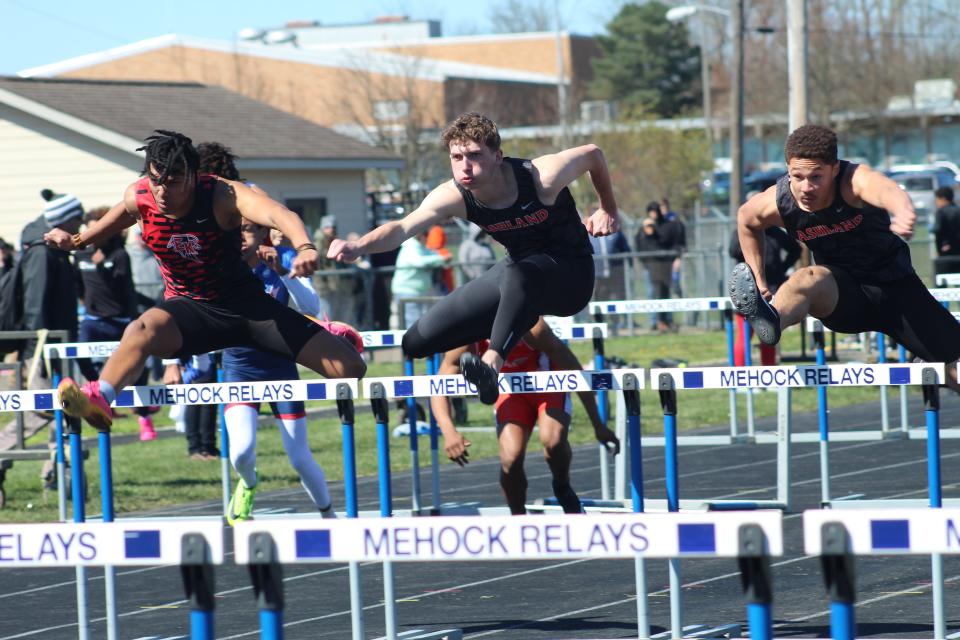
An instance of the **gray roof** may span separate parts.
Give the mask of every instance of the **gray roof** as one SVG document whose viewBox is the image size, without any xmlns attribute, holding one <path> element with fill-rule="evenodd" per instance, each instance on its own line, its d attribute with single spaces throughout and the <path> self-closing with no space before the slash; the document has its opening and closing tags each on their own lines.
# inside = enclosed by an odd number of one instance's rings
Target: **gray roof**
<svg viewBox="0 0 960 640">
<path fill-rule="evenodd" d="M 229 146 L 239 158 L 301 161 L 308 160 L 397 160 L 395 155 L 224 88 L 193 83 L 59 79 L 35 79 L 0 76 L 0 89 L 135 140 L 141 140 L 155 129 L 169 129 L 184 133 L 198 143 L 204 141 L 217 141 Z"/>
</svg>

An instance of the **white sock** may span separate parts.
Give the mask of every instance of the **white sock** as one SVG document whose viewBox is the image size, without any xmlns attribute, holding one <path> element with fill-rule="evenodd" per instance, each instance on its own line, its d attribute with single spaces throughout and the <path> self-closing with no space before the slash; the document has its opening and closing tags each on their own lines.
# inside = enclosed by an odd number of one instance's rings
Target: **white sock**
<svg viewBox="0 0 960 640">
<path fill-rule="evenodd" d="M 257 412 L 253 407 L 239 404 L 227 407 L 224 414 L 229 438 L 229 455 L 233 466 L 248 488 L 252 488 L 257 485 L 256 466 L 256 442 Z"/>
<path fill-rule="evenodd" d="M 101 379 L 99 382 L 99 389 L 101 394 L 104 398 L 108 404 L 112 404 L 116 397 L 116 392 L 113 386 L 109 383 Z"/>
</svg>

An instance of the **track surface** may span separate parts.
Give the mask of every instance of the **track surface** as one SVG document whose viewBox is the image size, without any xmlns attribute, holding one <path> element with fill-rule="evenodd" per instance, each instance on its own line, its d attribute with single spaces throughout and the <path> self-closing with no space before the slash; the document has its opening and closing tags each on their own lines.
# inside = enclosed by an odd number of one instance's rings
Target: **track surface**
<svg viewBox="0 0 960 640">
<path fill-rule="evenodd" d="M 466 638 L 636 638 L 633 562 L 620 560 L 576 560 L 560 562 L 530 562 L 395 564 L 398 630 L 461 628 Z M 816 507 L 820 497 L 818 444 L 794 444 L 792 482 L 795 512 L 784 519 L 786 555 L 774 560 L 775 635 L 789 637 L 828 637 L 829 613 L 817 558 L 803 556 L 800 511 Z M 878 638 L 933 637 L 929 558 L 874 557 L 857 560 L 857 635 Z M 877 442 L 841 442 L 830 445 L 832 496 L 862 493 L 871 498 L 926 498 L 926 442 L 889 440 Z M 77 637 L 74 569 L 20 570 L 0 571 L 0 640 L 19 638 L 53 639 Z M 775 498 L 775 445 L 737 445 L 720 447 L 680 447 L 681 498 Z M 285 567 L 285 637 L 289 639 L 351 638 L 347 571 L 343 565 L 290 565 Z M 189 617 L 178 570 L 169 568 L 139 568 L 117 571 L 120 638 L 178 638 L 189 636 Z M 746 623 L 736 563 L 728 560 L 689 560 L 682 563 L 684 623 Z M 216 569 L 216 638 L 258 638 L 258 615 L 246 569 L 228 564 Z M 500 505 L 496 460 L 483 460 L 462 469 L 448 464 L 441 469 L 442 500 Z M 667 561 L 647 561 L 650 620 L 655 634 L 670 625 Z M 381 567 L 372 564 L 362 566 L 366 638 L 384 636 Z M 599 470 L 595 448 L 576 450 L 572 482 L 582 497 L 599 497 Z M 878 429 L 880 409 L 878 403 L 831 411 L 831 430 Z M 960 629 L 960 559 L 946 557 L 944 563 L 947 621 L 951 632 Z M 105 638 L 102 570 L 89 569 L 90 638 Z M 960 457 L 960 440 L 945 439 L 942 443 L 944 498 L 960 497 L 960 477 L 955 471 Z M 647 447 L 644 452 L 645 490 L 648 498 L 663 498 L 663 449 Z M 306 498 L 299 489 L 258 495 L 257 508 L 306 509 Z M 545 463 L 531 455 L 527 462 L 531 498 L 550 495 L 550 479 Z M 198 515 L 219 513 L 219 501 L 156 511 L 146 515 Z M 943 392 L 942 426 L 960 425 L 960 399 Z M 360 480 L 361 510 L 377 509 L 376 477 Z M 394 477 L 394 507 L 410 506 L 410 477 L 404 474 Z M 795 415 L 795 431 L 816 431 L 816 415 Z M 910 412 L 915 427 L 922 424 L 922 408 L 915 397 Z M 342 486 L 332 486 L 336 502 L 342 505 Z M 773 420 L 762 420 L 757 428 L 773 429 Z M 423 484 L 429 492 L 429 476 L 424 472 Z"/>
</svg>

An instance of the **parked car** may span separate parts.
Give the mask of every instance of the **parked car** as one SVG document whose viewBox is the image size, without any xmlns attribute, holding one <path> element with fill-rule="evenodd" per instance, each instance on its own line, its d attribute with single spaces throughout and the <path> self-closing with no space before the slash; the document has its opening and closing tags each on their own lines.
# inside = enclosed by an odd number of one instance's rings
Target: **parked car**
<svg viewBox="0 0 960 640">
<path fill-rule="evenodd" d="M 730 180 L 730 172 L 715 172 L 701 182 L 701 186 L 705 203 L 715 205 L 724 205 L 729 202 Z M 775 184 L 778 178 L 784 174 L 784 169 L 757 172 L 744 176 L 741 193 L 743 198 L 753 191 L 763 191 Z"/>
<path fill-rule="evenodd" d="M 919 171 L 911 173 L 895 173 L 890 177 L 911 197 L 918 219 L 927 221 L 928 226 L 932 231 L 934 227 L 936 207 L 934 201 L 935 190 L 941 186 L 947 186 L 946 179 L 937 171 Z"/>
</svg>

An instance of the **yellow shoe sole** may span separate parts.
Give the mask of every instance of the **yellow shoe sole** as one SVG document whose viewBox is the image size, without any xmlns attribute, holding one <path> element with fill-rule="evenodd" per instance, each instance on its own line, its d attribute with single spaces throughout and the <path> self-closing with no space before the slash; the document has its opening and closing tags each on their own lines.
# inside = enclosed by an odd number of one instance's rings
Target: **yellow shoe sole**
<svg viewBox="0 0 960 640">
<path fill-rule="evenodd" d="M 60 382 L 58 389 L 58 397 L 64 412 L 71 417 L 83 418 L 92 426 L 99 431 L 109 432 L 112 425 L 112 416 L 105 412 L 99 407 L 90 402 L 74 381 L 67 379 Z"/>
</svg>

